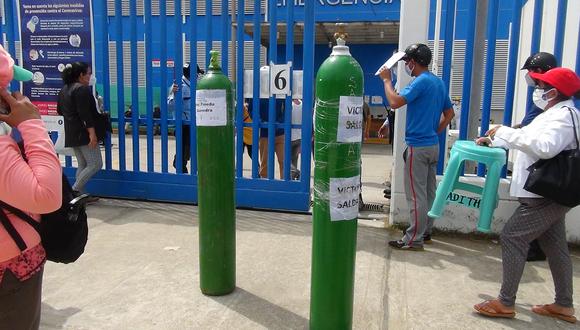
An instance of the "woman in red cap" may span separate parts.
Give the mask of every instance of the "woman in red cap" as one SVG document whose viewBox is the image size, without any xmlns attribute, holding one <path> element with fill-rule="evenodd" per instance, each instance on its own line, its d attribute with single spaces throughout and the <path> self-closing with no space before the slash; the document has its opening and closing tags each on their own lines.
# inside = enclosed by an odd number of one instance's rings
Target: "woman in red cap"
<svg viewBox="0 0 580 330">
<path fill-rule="evenodd" d="M 535 105 L 544 110 L 529 125 L 519 129 L 501 126 L 488 131 L 486 136 L 477 140 L 478 144 L 517 150 L 510 190 L 511 195 L 518 198 L 520 204 L 505 226 L 501 234 L 503 276 L 501 289 L 497 299 L 485 301 L 474 306 L 477 312 L 486 316 L 510 318 L 515 317 L 515 303 L 516 295 L 523 271 L 530 242 L 537 238 L 548 259 L 556 291 L 555 302 L 551 304 L 533 306 L 532 311 L 539 314 L 558 318 L 571 323 L 576 322 L 573 305 L 573 282 L 572 265 L 566 239 L 565 217 L 570 208 L 529 192 L 523 188 L 529 174 L 527 168 L 540 159 L 550 159 L 564 150 L 576 148 L 573 119 L 577 128 L 580 116 L 571 98 L 580 91 L 580 79 L 572 70 L 565 68 L 555 68 L 545 73 L 529 73 L 536 83 L 533 99 Z"/>
</svg>

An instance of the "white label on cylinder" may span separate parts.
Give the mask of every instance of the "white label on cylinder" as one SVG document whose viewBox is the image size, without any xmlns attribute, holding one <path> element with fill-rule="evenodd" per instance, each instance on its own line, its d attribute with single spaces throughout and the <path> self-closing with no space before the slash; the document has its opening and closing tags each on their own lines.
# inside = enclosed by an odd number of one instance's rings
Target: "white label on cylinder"
<svg viewBox="0 0 580 330">
<path fill-rule="evenodd" d="M 363 111 L 363 96 L 340 96 L 339 103 L 338 130 L 337 128 L 337 142 L 350 143 L 362 142 Z"/>
<path fill-rule="evenodd" d="M 331 221 L 339 221 L 356 219 L 358 215 L 359 203 L 359 194 L 361 190 L 360 175 L 348 178 L 330 178 L 330 188 L 329 195 L 330 213 Z"/>
<path fill-rule="evenodd" d="M 227 126 L 227 113 L 226 90 L 198 90 L 196 93 L 196 126 Z"/>
</svg>

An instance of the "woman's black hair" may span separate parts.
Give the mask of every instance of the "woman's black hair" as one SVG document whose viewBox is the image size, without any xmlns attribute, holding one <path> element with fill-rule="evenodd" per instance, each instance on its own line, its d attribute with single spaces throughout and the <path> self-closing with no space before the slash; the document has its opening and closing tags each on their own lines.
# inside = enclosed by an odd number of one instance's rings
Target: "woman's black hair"
<svg viewBox="0 0 580 330">
<path fill-rule="evenodd" d="M 64 83 L 68 85 L 77 82 L 81 74 L 87 74 L 90 67 L 88 63 L 84 62 L 75 62 L 67 65 L 63 71 L 61 76 Z"/>
</svg>

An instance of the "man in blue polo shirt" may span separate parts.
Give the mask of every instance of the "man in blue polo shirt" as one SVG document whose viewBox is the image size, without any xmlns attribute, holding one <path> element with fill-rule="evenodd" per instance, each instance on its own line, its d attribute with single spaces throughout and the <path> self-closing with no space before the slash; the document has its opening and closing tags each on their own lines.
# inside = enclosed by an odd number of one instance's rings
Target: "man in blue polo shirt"
<svg viewBox="0 0 580 330">
<path fill-rule="evenodd" d="M 398 94 L 393 88 L 390 70 L 384 70 L 379 74 L 383 80 L 386 96 L 392 109 L 397 109 L 407 104 L 405 139 L 407 146 L 403 156 L 405 161 L 405 191 L 410 210 L 410 224 L 401 240 L 392 241 L 388 244 L 393 248 L 410 251 L 423 250 L 423 244 L 431 242 L 431 230 L 434 222 L 427 214 L 435 198 L 437 161 L 439 157 L 439 143 L 438 134 L 446 129 L 454 115 L 452 105 L 448 92 L 442 80 L 430 72 L 428 68 L 432 58 L 432 53 L 428 46 L 419 43 L 408 46 L 404 57 L 406 74 L 416 78 Z"/>
</svg>

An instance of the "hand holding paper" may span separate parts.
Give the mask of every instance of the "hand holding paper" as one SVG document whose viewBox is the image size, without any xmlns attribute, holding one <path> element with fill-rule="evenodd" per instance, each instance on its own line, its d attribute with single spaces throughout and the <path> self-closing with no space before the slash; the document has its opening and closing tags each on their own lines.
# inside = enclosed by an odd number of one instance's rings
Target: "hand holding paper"
<svg viewBox="0 0 580 330">
<path fill-rule="evenodd" d="M 392 69 L 383 69 L 379 74 L 380 78 L 384 81 L 392 81 L 391 70 Z"/>
<path fill-rule="evenodd" d="M 375 74 L 375 75 L 379 75 L 382 71 L 386 69 L 390 70 L 394 65 L 404 57 L 406 53 L 402 51 L 400 51 L 395 53 L 380 67 Z"/>
</svg>

